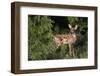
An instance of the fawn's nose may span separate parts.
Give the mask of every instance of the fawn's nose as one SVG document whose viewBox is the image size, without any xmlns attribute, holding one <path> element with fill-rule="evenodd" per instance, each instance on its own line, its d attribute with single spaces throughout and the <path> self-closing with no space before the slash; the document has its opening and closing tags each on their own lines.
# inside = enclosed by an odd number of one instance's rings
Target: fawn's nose
<svg viewBox="0 0 100 76">
<path fill-rule="evenodd" d="M 74 30 L 73 29 L 69 32 L 74 33 Z"/>
</svg>

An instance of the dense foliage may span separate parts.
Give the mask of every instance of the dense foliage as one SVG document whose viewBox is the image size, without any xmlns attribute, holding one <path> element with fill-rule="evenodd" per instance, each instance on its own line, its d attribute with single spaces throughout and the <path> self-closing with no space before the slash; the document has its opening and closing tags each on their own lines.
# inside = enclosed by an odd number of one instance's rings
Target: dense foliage
<svg viewBox="0 0 100 76">
<path fill-rule="evenodd" d="M 28 18 L 28 60 L 41 60 L 58 59 L 62 59 L 67 58 L 65 59 L 72 58 L 74 57 L 71 57 L 68 52 L 69 50 L 68 46 L 63 44 L 57 48 L 57 46 L 54 42 L 53 40 L 53 36 L 56 34 L 68 34 L 69 32 L 68 24 L 71 23 L 69 24 L 76 25 L 77 23 L 78 27 L 78 30 L 76 31 L 78 39 L 75 45 L 75 52 L 76 56 L 74 58 L 87 58 L 87 29 L 88 31 L 87 26 L 87 18 L 85 17 L 68 17 L 52 16 L 41 16 L 33 15 L 29 15 Z"/>
</svg>

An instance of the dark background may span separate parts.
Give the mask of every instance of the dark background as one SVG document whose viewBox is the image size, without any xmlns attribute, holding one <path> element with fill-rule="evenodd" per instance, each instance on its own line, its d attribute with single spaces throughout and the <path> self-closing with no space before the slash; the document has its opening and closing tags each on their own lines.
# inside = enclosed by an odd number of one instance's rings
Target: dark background
<svg viewBox="0 0 100 76">
<path fill-rule="evenodd" d="M 63 16 L 51 16 L 35 15 L 28 15 L 28 60 L 43 60 L 60 59 L 64 59 L 81 58 L 87 58 L 88 54 L 87 53 L 87 49 L 88 44 L 87 42 L 88 37 L 87 39 L 88 34 L 87 36 L 88 26 L 87 28 L 88 24 L 88 18 L 86 17 L 79 17 Z M 63 44 L 57 48 L 57 44 L 56 46 L 53 40 L 53 36 L 57 34 L 68 34 L 70 31 L 68 25 L 69 24 L 71 24 L 73 28 L 76 25 L 78 25 L 78 29 L 75 31 L 77 35 L 77 40 L 74 47 L 75 47 L 75 57 L 71 57 L 69 54 L 69 49 L 68 45 L 65 45 Z"/>
</svg>

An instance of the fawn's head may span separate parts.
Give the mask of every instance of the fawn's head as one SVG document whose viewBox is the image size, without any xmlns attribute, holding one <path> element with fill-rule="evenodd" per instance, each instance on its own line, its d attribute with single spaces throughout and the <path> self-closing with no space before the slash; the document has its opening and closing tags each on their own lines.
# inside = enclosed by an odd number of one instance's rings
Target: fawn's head
<svg viewBox="0 0 100 76">
<path fill-rule="evenodd" d="M 68 25 L 70 29 L 70 33 L 73 34 L 74 34 L 78 27 L 76 24 L 75 27 L 71 27 L 73 26 L 69 24 L 70 25 Z"/>
</svg>

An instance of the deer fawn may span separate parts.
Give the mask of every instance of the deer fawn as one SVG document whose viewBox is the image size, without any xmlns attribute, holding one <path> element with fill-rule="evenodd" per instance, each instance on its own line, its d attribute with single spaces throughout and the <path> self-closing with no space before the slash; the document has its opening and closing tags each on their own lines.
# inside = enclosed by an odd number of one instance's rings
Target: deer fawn
<svg viewBox="0 0 100 76">
<path fill-rule="evenodd" d="M 68 44 L 69 48 L 69 55 L 71 56 L 75 56 L 74 47 L 74 45 L 77 39 L 75 31 L 75 29 L 76 31 L 78 26 L 77 25 L 74 27 L 72 27 L 69 23 L 68 27 L 69 25 L 70 33 L 68 34 L 59 35 L 59 34 L 54 36 L 54 42 L 58 45 L 56 46 L 60 46 L 62 44 Z"/>
</svg>

